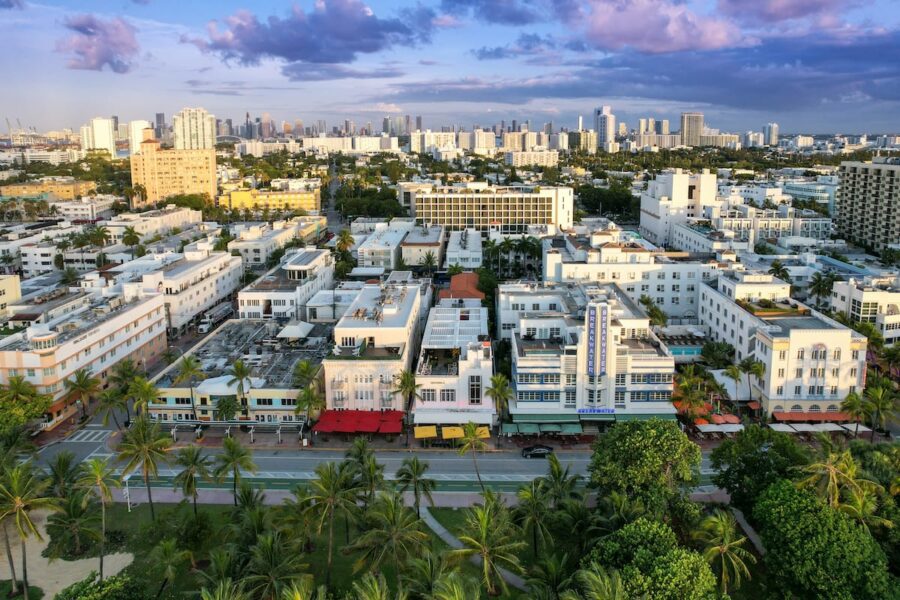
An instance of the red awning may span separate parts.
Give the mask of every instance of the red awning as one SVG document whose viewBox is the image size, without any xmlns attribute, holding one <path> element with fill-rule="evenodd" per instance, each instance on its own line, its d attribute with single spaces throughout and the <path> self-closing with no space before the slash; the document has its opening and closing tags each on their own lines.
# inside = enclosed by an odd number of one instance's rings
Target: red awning
<svg viewBox="0 0 900 600">
<path fill-rule="evenodd" d="M 759 410 L 761 407 L 760 403 L 756 401 L 751 401 L 747 403 L 748 408 L 752 410 Z"/>
<path fill-rule="evenodd" d="M 813 421 L 816 422 L 848 422 L 852 419 L 846 413 L 834 412 L 783 412 L 777 411 L 773 413 L 773 418 L 779 421 L 786 422 L 792 421 L 797 422 Z"/>
<path fill-rule="evenodd" d="M 401 433 L 402 429 L 402 425 L 401 421 L 397 420 L 391 420 L 389 421 L 381 421 L 380 426 L 377 432 L 384 434 L 397 434 Z"/>
</svg>

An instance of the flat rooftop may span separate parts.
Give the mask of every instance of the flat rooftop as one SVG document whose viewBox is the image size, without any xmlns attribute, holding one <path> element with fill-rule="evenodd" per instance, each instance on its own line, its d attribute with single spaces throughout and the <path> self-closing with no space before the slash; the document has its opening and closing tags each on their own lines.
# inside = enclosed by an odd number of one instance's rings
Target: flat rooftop
<svg viewBox="0 0 900 600">
<path fill-rule="evenodd" d="M 261 379 L 260 386 L 254 381 L 254 388 L 293 389 L 293 373 L 295 365 L 304 359 L 317 366 L 330 351 L 331 327 L 317 323 L 307 337 L 291 342 L 276 336 L 284 327 L 270 320 L 243 319 L 229 321 L 187 352 L 198 358 L 206 380 L 224 376 L 236 360 L 241 360 L 251 368 L 251 380 Z M 178 372 L 177 360 L 157 377 L 155 384 L 159 387 L 188 387 L 184 384 L 173 384 Z"/>
</svg>

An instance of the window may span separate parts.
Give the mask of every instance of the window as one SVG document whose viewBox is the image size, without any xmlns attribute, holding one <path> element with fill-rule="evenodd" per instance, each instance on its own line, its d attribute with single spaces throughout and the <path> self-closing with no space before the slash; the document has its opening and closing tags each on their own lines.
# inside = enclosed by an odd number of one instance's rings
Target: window
<svg viewBox="0 0 900 600">
<path fill-rule="evenodd" d="M 435 389 L 431 388 L 425 388 L 427 389 L 422 389 L 421 394 L 421 398 L 423 402 L 436 402 L 436 393 Z"/>
<path fill-rule="evenodd" d="M 482 384 L 480 375 L 474 375 L 469 377 L 469 404 L 481 404 L 482 394 Z"/>
<path fill-rule="evenodd" d="M 452 389 L 441 389 L 441 402 L 455 402 L 456 399 L 455 394 L 456 390 Z"/>
</svg>

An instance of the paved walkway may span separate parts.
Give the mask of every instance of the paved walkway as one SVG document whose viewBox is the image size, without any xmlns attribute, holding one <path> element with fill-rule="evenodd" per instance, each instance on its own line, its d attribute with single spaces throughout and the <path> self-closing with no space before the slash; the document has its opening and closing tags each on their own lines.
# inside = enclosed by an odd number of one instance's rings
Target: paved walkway
<svg viewBox="0 0 900 600">
<path fill-rule="evenodd" d="M 423 521 L 436 535 L 453 549 L 460 549 L 464 545 L 440 523 L 434 517 L 426 507 L 422 506 L 420 509 Z M 527 592 L 529 588 L 523 579 L 519 576 L 501 568 L 500 572 L 504 580 L 510 585 L 522 591 Z M 470 561 L 480 567 L 481 565 L 481 558 L 477 556 L 473 556 Z"/>
</svg>

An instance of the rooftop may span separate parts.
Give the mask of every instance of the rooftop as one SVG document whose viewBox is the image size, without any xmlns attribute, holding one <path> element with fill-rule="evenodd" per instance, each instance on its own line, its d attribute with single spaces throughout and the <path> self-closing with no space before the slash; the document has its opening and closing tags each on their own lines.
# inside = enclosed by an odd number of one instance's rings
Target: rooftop
<svg viewBox="0 0 900 600">
<path fill-rule="evenodd" d="M 251 377 L 254 381 L 253 388 L 293 389 L 293 373 L 295 365 L 304 359 L 317 366 L 329 352 L 331 328 L 322 324 L 316 324 L 306 338 L 290 342 L 276 336 L 284 327 L 270 320 L 243 319 L 229 321 L 211 335 L 187 352 L 198 359 L 207 381 L 225 376 L 235 361 L 241 360 L 251 368 Z M 159 388 L 173 387 L 178 371 L 178 362 L 175 362 L 158 376 L 155 382 Z"/>
</svg>

